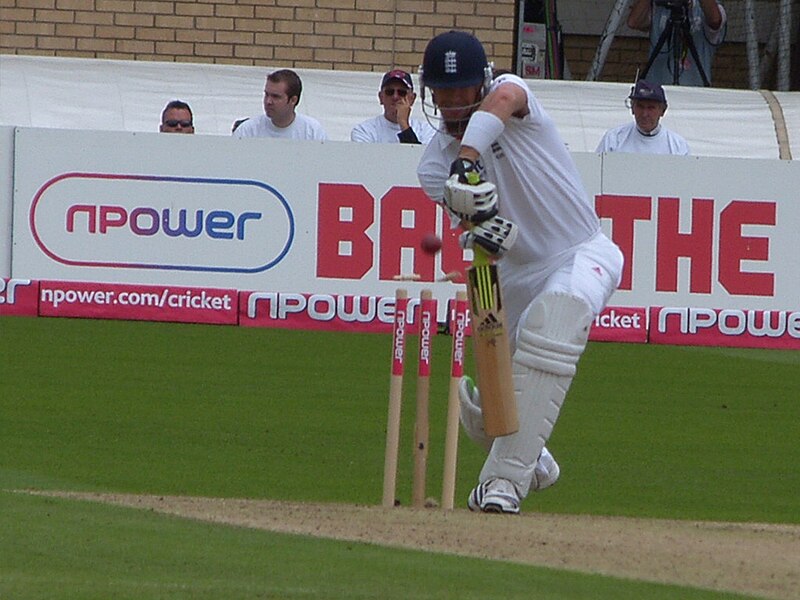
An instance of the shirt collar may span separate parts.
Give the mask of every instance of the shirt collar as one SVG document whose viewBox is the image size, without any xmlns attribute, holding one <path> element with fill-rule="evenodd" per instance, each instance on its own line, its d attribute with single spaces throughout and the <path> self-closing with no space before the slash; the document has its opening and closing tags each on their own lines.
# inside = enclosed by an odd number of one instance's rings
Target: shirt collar
<svg viewBox="0 0 800 600">
<path fill-rule="evenodd" d="M 637 126 L 636 127 L 637 132 L 643 136 L 646 137 L 654 137 L 658 135 L 660 133 L 661 129 L 661 124 L 659 123 L 653 130 L 648 133 L 647 133 L 642 130 Z"/>
</svg>

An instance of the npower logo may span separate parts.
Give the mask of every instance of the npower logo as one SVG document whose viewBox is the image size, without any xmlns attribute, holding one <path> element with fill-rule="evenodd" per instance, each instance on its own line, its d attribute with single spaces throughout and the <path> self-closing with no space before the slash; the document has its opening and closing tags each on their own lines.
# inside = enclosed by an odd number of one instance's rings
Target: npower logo
<svg viewBox="0 0 800 600">
<path fill-rule="evenodd" d="M 253 180 L 167 176 L 72 172 L 56 176 L 40 187 L 32 201 L 29 216 L 31 234 L 39 249 L 54 261 L 72 266 L 242 273 L 258 273 L 272 268 L 285 257 L 294 239 L 295 227 L 292 210 L 283 195 L 270 185 Z"/>
</svg>

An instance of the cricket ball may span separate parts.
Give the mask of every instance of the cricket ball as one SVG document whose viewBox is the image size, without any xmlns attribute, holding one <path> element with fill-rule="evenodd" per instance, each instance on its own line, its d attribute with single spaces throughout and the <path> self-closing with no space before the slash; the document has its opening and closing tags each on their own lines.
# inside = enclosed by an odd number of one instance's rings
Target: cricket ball
<svg viewBox="0 0 800 600">
<path fill-rule="evenodd" d="M 423 251 L 429 254 L 435 254 L 441 249 L 442 245 L 442 240 L 436 235 L 432 233 L 428 233 L 422 238 L 421 243 L 421 247 Z"/>
</svg>

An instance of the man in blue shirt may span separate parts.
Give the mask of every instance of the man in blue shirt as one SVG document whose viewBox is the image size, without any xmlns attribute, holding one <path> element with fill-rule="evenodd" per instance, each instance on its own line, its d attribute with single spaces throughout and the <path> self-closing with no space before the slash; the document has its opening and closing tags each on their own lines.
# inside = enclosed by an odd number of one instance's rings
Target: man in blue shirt
<svg viewBox="0 0 800 600">
<path fill-rule="evenodd" d="M 701 86 L 705 85 L 701 71 L 710 85 L 713 55 L 725 37 L 727 17 L 724 9 L 718 0 L 635 0 L 627 21 L 629 28 L 650 32 L 652 66 L 641 76 L 654 83 Z M 680 23 L 673 22 L 673 26 L 681 28 L 660 47 L 656 55 L 652 57 L 661 36 L 672 20 L 675 11 L 683 18 Z M 675 72 L 674 43 L 681 43 L 677 75 Z M 699 61 L 699 66 L 690 50 L 690 41 L 696 49 Z M 688 29 L 690 39 L 683 39 L 683 27 Z"/>
</svg>

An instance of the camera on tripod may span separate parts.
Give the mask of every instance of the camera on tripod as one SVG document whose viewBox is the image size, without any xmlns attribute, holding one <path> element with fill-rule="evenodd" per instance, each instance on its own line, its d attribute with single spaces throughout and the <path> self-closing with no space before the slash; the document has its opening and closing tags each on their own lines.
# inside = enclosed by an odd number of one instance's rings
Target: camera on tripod
<svg viewBox="0 0 800 600">
<path fill-rule="evenodd" d="M 683 71 L 683 62 L 687 53 L 691 55 L 704 86 L 709 86 L 710 82 L 704 70 L 692 36 L 692 26 L 690 18 L 690 0 L 654 0 L 654 4 L 670 11 L 669 17 L 666 21 L 664 28 L 653 47 L 642 77 L 646 78 L 653 64 L 664 48 L 669 57 L 668 71 L 672 74 L 672 82 L 675 86 L 680 84 L 680 76 Z"/>
<path fill-rule="evenodd" d="M 673 11 L 684 9 L 688 9 L 689 4 L 690 0 L 654 0 L 656 5 L 668 8 Z"/>
</svg>

